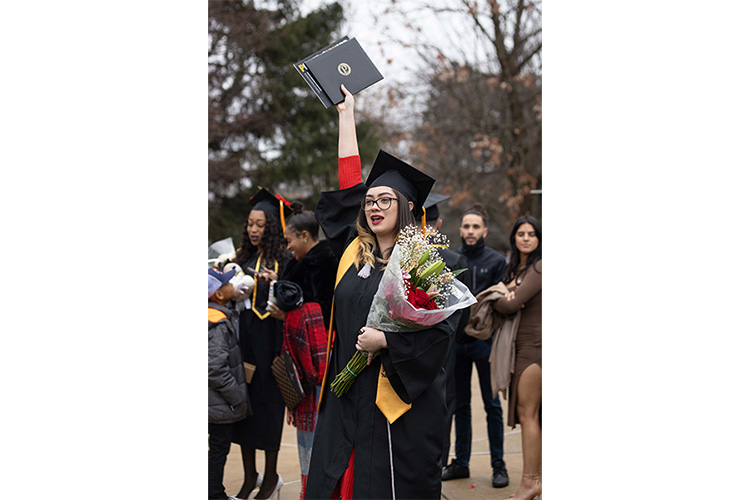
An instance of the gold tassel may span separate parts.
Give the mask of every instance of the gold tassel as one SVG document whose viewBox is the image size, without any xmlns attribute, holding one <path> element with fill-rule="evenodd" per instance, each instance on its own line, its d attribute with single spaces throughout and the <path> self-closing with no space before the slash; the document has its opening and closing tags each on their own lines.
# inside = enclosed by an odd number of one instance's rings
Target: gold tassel
<svg viewBox="0 0 750 500">
<path fill-rule="evenodd" d="M 423 234 L 426 234 L 427 230 L 426 229 L 426 211 L 423 206 L 422 209 L 423 213 L 422 215 L 421 222 Z"/>
<path fill-rule="evenodd" d="M 285 223 L 284 206 L 285 206 L 282 200 L 279 200 L 280 208 L 280 218 L 283 231 L 285 231 L 286 226 Z"/>
</svg>

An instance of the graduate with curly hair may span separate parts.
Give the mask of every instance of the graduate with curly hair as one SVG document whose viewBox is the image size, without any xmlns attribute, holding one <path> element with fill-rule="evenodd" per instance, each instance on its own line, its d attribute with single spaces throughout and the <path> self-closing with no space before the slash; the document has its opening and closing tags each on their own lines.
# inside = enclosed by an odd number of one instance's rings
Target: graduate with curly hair
<svg viewBox="0 0 750 500">
<path fill-rule="evenodd" d="M 233 441 L 240 444 L 245 478 L 244 483 L 236 497 L 242 499 L 248 498 L 253 489 L 259 485 L 260 489 L 255 498 L 269 498 L 280 489 L 283 482 L 276 469 L 284 421 L 285 408 L 281 394 L 271 370 L 272 361 L 282 351 L 282 322 L 273 318 L 267 310 L 270 281 L 277 280 L 289 260 L 283 230 L 282 218 L 291 215 L 289 203 L 262 188 L 251 200 L 252 208 L 246 221 L 242 244 L 234 261 L 241 265 L 245 274 L 256 277 L 248 308 L 240 304 L 239 342 L 244 361 L 257 367 L 249 384 L 249 393 L 253 414 L 236 424 Z M 265 450 L 265 473 L 261 476 L 256 469 L 255 450 Z"/>
</svg>

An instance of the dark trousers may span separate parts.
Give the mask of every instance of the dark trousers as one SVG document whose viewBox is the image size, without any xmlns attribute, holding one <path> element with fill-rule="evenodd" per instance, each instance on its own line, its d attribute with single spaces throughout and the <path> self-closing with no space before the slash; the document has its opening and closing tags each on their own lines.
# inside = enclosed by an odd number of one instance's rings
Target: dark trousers
<svg viewBox="0 0 750 500">
<path fill-rule="evenodd" d="M 471 453 L 472 432 L 471 421 L 471 386 L 472 364 L 476 365 L 478 374 L 481 393 L 483 400 L 487 423 L 487 429 L 492 467 L 504 466 L 503 453 L 504 431 L 503 427 L 502 408 L 498 397 L 492 397 L 489 357 L 492 343 L 492 339 L 484 340 L 478 339 L 465 344 L 455 344 L 456 355 L 455 362 L 455 385 L 456 397 L 455 426 L 456 442 L 455 446 L 456 462 L 460 465 L 468 467 Z"/>
<path fill-rule="evenodd" d="M 232 434 L 233 424 L 217 424 L 209 423 L 208 479 L 208 495 L 209 499 L 227 499 L 223 484 L 223 477 L 226 460 L 229 453 L 232 440 Z"/>
</svg>

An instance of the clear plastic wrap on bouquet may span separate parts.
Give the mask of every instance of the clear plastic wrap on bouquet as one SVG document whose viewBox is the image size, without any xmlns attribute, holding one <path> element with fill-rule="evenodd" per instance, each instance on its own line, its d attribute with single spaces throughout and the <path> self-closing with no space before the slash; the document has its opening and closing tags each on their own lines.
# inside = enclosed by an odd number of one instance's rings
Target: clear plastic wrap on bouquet
<svg viewBox="0 0 750 500">
<path fill-rule="evenodd" d="M 208 248 L 208 263 L 209 267 L 220 268 L 228 261 L 235 258 L 236 254 L 232 238 L 229 237 L 212 243 Z"/>
<path fill-rule="evenodd" d="M 400 265 L 401 255 L 400 247 L 397 243 L 394 248 L 377 291 L 375 295 L 367 318 L 366 325 L 380 330 L 394 332 L 423 330 L 444 320 L 457 311 L 470 306 L 476 303 L 476 299 L 468 288 L 462 283 L 456 279 L 452 279 L 448 285 L 441 291 L 443 296 L 443 304 L 440 308 L 431 310 L 418 308 L 408 302 L 406 286 L 404 282 L 404 276 Z"/>
</svg>

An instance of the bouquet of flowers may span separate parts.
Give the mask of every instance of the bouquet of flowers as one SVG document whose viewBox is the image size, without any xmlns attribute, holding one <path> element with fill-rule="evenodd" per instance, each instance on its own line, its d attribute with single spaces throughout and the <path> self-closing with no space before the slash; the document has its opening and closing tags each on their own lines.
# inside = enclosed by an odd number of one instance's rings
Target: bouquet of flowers
<svg viewBox="0 0 750 500">
<path fill-rule="evenodd" d="M 447 245 L 447 237 L 436 232 L 423 233 L 420 228 L 410 224 L 400 232 L 369 311 L 366 326 L 383 331 L 398 332 L 423 330 L 444 320 L 456 311 L 473 305 L 477 301 L 466 286 L 454 278 L 466 269 L 453 271 L 447 268 L 435 245 Z M 339 398 L 348 391 L 354 379 L 366 367 L 368 355 L 358 350 L 330 385 Z"/>
</svg>

